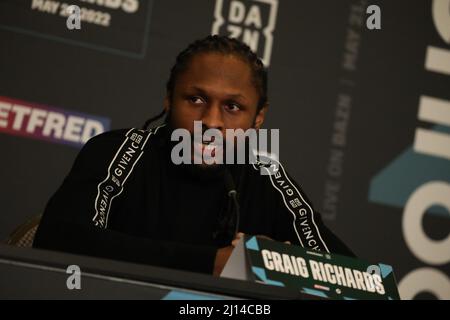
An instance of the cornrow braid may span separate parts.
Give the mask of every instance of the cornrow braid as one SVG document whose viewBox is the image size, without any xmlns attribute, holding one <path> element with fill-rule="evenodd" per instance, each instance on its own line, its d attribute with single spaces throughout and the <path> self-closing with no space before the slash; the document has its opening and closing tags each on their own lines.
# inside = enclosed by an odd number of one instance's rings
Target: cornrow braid
<svg viewBox="0 0 450 320">
<path fill-rule="evenodd" d="M 192 57 L 200 53 L 204 53 L 215 52 L 225 54 L 232 54 L 244 60 L 251 68 L 254 84 L 259 94 L 259 98 L 257 111 L 261 110 L 267 103 L 268 99 L 267 94 L 268 87 L 267 82 L 267 71 L 262 62 L 254 52 L 245 44 L 236 39 L 217 35 L 211 35 L 191 43 L 188 47 L 178 54 L 175 63 L 171 69 L 169 79 L 166 84 L 166 89 L 170 99 L 173 93 L 178 76 L 185 71 Z M 160 118 L 164 115 L 164 110 L 161 114 L 146 121 L 144 128 L 145 130 L 150 123 Z"/>
</svg>

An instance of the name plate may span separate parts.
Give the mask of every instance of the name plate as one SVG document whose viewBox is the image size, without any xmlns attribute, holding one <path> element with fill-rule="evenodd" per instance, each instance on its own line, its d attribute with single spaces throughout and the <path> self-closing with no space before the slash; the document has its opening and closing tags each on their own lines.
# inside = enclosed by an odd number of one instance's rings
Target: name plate
<svg viewBox="0 0 450 320">
<path fill-rule="evenodd" d="M 331 254 L 309 250 L 299 246 L 290 245 L 254 236 L 244 236 L 234 249 L 221 275 L 225 277 L 258 282 L 270 285 L 294 288 L 306 294 L 328 299 L 341 299 L 345 300 L 362 299 L 376 299 L 389 300 L 400 299 L 392 266 L 381 263 L 374 264 L 358 259 L 335 254 Z"/>
</svg>

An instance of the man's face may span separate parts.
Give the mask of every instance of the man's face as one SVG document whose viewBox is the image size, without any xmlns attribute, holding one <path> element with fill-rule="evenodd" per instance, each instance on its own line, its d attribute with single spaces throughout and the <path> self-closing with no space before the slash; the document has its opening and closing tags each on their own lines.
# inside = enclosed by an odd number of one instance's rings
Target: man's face
<svg viewBox="0 0 450 320">
<path fill-rule="evenodd" d="M 219 53 L 202 53 L 194 56 L 188 64 L 187 69 L 178 76 L 172 96 L 165 99 L 165 110 L 170 113 L 170 124 L 175 128 L 184 128 L 194 135 L 194 121 L 202 121 L 204 129 L 218 129 L 225 138 L 225 129 L 241 129 L 246 130 L 250 128 L 258 129 L 263 124 L 266 107 L 257 112 L 259 94 L 253 82 L 251 70 L 247 63 L 234 55 L 227 55 Z M 203 151 L 205 145 L 198 146 L 194 144 L 193 149 L 194 153 Z"/>
</svg>

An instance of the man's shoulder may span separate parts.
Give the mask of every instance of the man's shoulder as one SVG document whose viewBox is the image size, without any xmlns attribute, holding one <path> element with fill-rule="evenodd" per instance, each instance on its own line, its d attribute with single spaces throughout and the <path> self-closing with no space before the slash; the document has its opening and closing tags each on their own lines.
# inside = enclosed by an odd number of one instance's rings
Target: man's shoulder
<svg viewBox="0 0 450 320">
<path fill-rule="evenodd" d="M 79 153 L 75 162 L 74 167 L 76 169 L 84 168 L 87 166 L 92 169 L 98 168 L 100 171 L 104 167 L 109 165 L 118 155 L 123 148 L 127 149 L 129 147 L 133 146 L 133 148 L 137 146 L 141 151 L 148 142 L 151 134 L 155 133 L 153 129 L 149 130 L 143 130 L 136 128 L 125 128 L 105 132 L 95 136 L 88 140 Z"/>
<path fill-rule="evenodd" d="M 105 132 L 95 136 L 88 140 L 83 149 L 88 152 L 95 152 L 111 150 L 116 150 L 126 142 L 135 142 L 140 145 L 142 145 L 146 143 L 150 135 L 154 135 L 161 130 L 161 126 L 147 130 L 143 130 L 138 128 L 128 128 L 118 129 L 110 131 Z"/>
<path fill-rule="evenodd" d="M 92 145 L 113 144 L 122 143 L 127 136 L 129 132 L 133 131 L 134 130 L 139 130 L 135 128 L 124 128 L 122 129 L 118 129 L 104 132 L 93 137 L 87 141 L 86 145 Z"/>
<path fill-rule="evenodd" d="M 264 157 L 262 161 L 256 161 L 256 163 L 247 166 L 248 177 L 252 185 L 260 190 L 263 189 L 270 193 L 276 194 L 278 198 L 284 201 L 298 198 L 312 206 L 312 204 L 303 189 L 293 176 L 287 172 L 286 167 L 277 159 Z"/>
</svg>

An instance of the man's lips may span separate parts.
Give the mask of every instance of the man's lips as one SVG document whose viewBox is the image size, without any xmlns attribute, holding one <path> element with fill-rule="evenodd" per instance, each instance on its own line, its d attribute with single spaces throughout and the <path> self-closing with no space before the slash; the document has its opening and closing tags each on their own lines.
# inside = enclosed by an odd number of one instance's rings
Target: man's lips
<svg viewBox="0 0 450 320">
<path fill-rule="evenodd" d="M 216 157 L 216 155 L 220 158 L 222 151 L 223 147 L 220 145 L 213 143 L 215 142 L 205 143 L 199 143 L 194 141 L 192 145 L 193 145 L 194 155 L 198 157 L 198 159 L 202 159 L 207 158 L 210 156 L 212 157 Z"/>
</svg>

